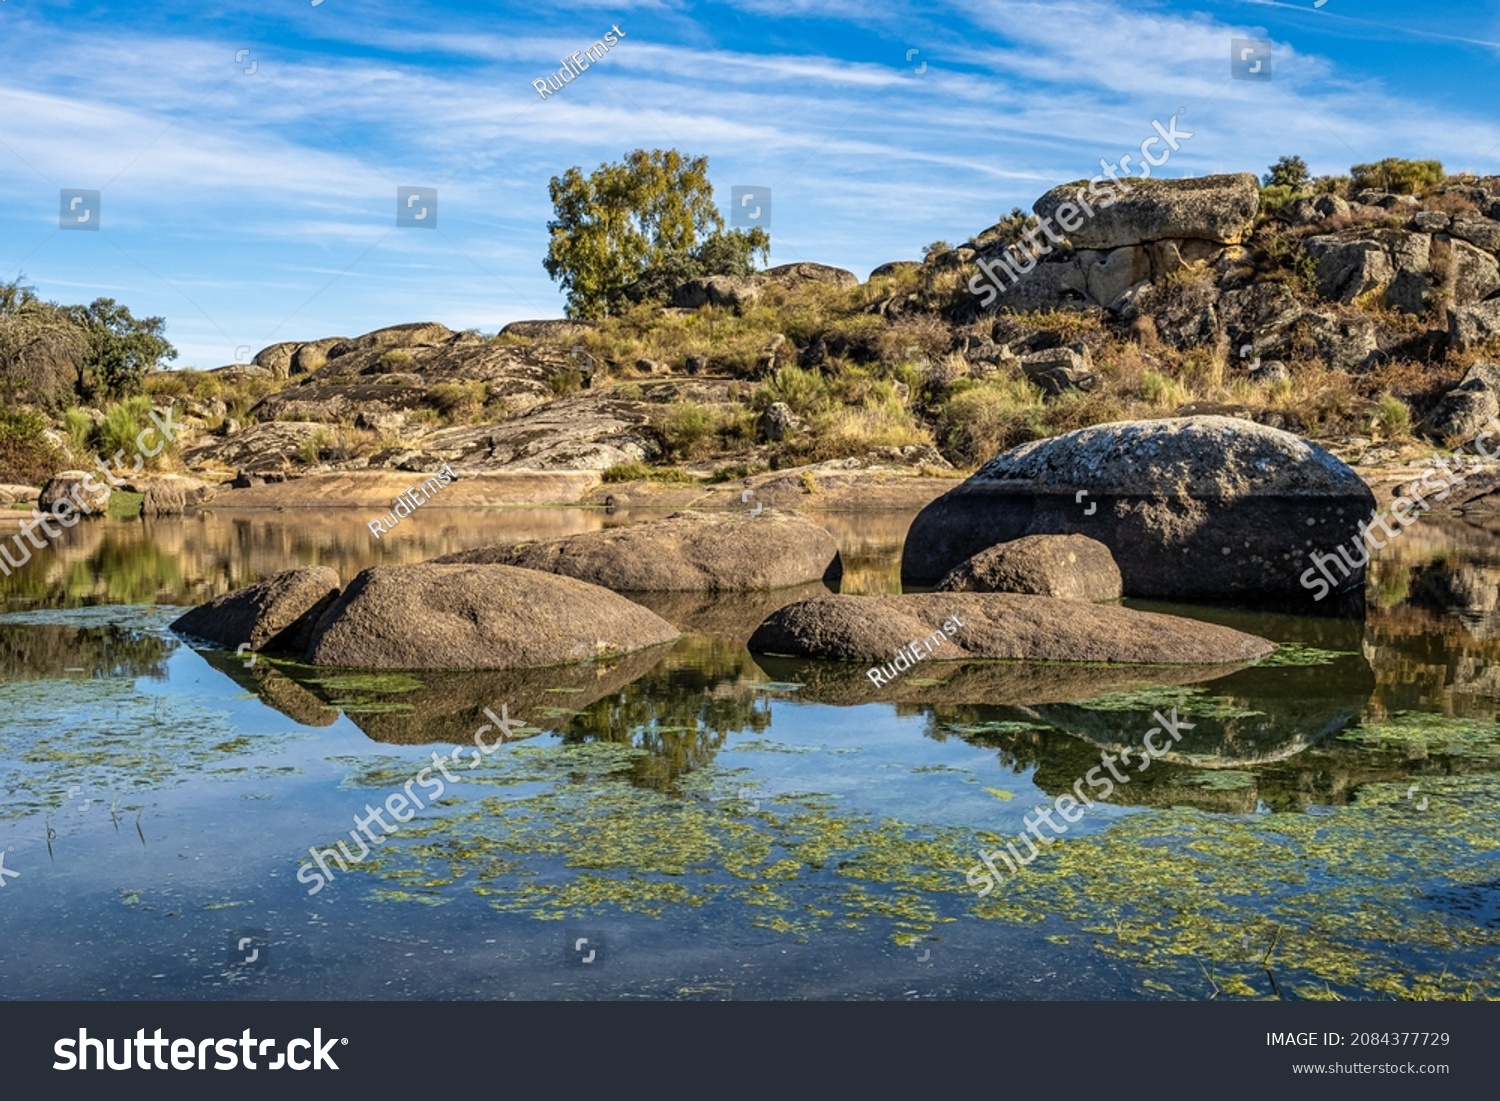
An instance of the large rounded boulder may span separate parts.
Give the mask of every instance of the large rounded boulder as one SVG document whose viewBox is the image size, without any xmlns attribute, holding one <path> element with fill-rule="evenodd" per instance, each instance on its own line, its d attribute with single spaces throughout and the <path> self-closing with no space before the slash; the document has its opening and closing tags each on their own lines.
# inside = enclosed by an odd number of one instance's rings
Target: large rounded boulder
<svg viewBox="0 0 1500 1101">
<path fill-rule="evenodd" d="M 930 593 L 876 596 L 830 595 L 800 601 L 774 612 L 748 642 L 751 652 L 821 659 L 886 663 L 881 679 L 893 681 L 918 661 L 980 659 L 1170 665 L 1202 665 L 1252 662 L 1276 650 L 1270 641 L 1219 625 L 1107 605 L 1092 605 L 1041 596 L 1001 593 Z"/>
<path fill-rule="evenodd" d="M 903 549 L 902 578 L 931 584 L 975 554 L 994 545 L 1036 534 L 1082 534 L 1107 546 L 1120 570 L 1125 596 L 1257 602 L 1270 600 L 1305 611 L 1353 611 L 1362 606 L 1364 563 L 1359 525 L 1371 517 L 1375 504 L 1371 491 L 1352 469 L 1321 448 L 1295 435 L 1235 418 L 1202 416 L 1100 425 L 1018 447 L 998 456 L 963 484 L 929 504 L 913 521 Z M 1334 589 L 1336 599 L 1318 603 Z M 1348 561 L 1335 552 L 1342 545 Z"/>
<path fill-rule="evenodd" d="M 111 494 L 108 483 L 94 471 L 68 470 L 54 475 L 41 490 L 38 501 L 38 508 L 43 512 L 51 512 L 59 502 L 66 500 L 70 502 L 69 511 L 86 516 L 102 516 L 107 510 Z"/>
<path fill-rule="evenodd" d="M 815 581 L 835 581 L 843 571 L 837 543 L 824 527 L 792 513 L 769 510 L 746 512 L 677 512 L 665 518 L 543 542 L 473 549 L 437 558 L 434 563 L 492 563 L 560 574 L 616 591 L 711 592 L 774 590 Z"/>
<path fill-rule="evenodd" d="M 251 650 L 284 651 L 300 654 L 305 651 L 319 616 L 337 597 L 340 581 L 337 573 L 328 567 L 303 567 L 287 571 L 219 597 L 184 614 L 170 625 L 174 632 L 233 648 L 246 643 Z"/>
<path fill-rule="evenodd" d="M 1116 600 L 1122 596 L 1122 577 L 1106 545 L 1081 535 L 1035 535 L 985 549 L 953 569 L 935 587 L 937 591 L 1010 592 L 1089 602 Z"/>
<path fill-rule="evenodd" d="M 366 568 L 320 618 L 307 654 L 313 665 L 392 669 L 505 669 L 567 664 L 640 650 L 679 638 L 678 630 L 650 611 L 607 590 L 568 578 L 504 565 L 420 564 Z"/>
</svg>

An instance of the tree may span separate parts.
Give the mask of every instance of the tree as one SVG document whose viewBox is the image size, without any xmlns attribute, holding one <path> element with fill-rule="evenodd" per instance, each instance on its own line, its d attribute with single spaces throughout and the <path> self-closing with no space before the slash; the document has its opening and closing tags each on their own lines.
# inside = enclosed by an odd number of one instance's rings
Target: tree
<svg viewBox="0 0 1500 1101">
<path fill-rule="evenodd" d="M 109 298 L 97 298 L 90 305 L 66 307 L 68 316 L 84 332 L 90 350 L 80 380 L 80 389 L 87 400 L 116 399 L 138 393 L 145 374 L 158 368 L 162 359 L 176 359 L 178 352 L 162 335 L 166 319 L 159 317 L 135 318 L 128 308 Z"/>
<path fill-rule="evenodd" d="M 24 276 L 0 285 L 0 401 L 9 404 L 34 404 L 53 412 L 77 401 L 80 375 L 88 353 L 87 339 L 69 317 L 65 308 L 38 298 L 34 288 L 23 283 Z"/>
<path fill-rule="evenodd" d="M 1294 192 L 1301 190 L 1310 180 L 1308 166 L 1302 158 L 1295 156 L 1283 156 L 1270 166 L 1270 172 L 1262 178 L 1263 185 L 1285 187 Z"/>
<path fill-rule="evenodd" d="M 36 404 L 52 412 L 78 401 L 103 401 L 137 394 L 146 373 L 157 368 L 161 360 L 175 358 L 178 352 L 162 335 L 166 322 L 160 317 L 139 319 L 112 299 L 99 298 L 89 305 L 65 306 L 41 300 L 22 277 L 0 285 L 0 400 Z"/>
<path fill-rule="evenodd" d="M 621 311 L 631 299 L 627 289 L 649 273 L 652 292 L 680 273 L 691 272 L 686 278 L 710 274 L 735 274 L 749 269 L 752 256 L 768 252 L 770 239 L 763 229 L 724 232 L 723 220 L 713 201 L 706 157 L 688 158 L 676 150 L 637 150 L 617 164 L 603 164 L 587 178 L 577 166 L 548 183 L 556 218 L 548 223 L 550 242 L 543 268 L 566 290 L 569 317 L 594 319 Z"/>
</svg>

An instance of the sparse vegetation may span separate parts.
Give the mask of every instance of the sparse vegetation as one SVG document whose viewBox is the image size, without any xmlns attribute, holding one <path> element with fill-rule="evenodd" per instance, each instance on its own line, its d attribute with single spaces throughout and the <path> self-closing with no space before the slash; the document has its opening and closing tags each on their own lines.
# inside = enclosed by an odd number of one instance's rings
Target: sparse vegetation
<svg viewBox="0 0 1500 1101">
<path fill-rule="evenodd" d="M 60 467 L 62 457 L 55 446 L 47 439 L 45 434 L 49 426 L 46 418 L 35 411 L 0 408 L 0 482 L 30 485 L 40 485 Z"/>
</svg>

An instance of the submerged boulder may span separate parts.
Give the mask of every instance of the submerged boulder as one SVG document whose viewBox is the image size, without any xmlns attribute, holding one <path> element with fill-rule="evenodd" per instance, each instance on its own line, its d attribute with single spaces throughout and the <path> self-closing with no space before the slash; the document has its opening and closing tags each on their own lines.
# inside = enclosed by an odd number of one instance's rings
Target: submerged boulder
<svg viewBox="0 0 1500 1101">
<path fill-rule="evenodd" d="M 1092 605 L 1040 596 L 1005 593 L 928 593 L 878 596 L 830 595 L 797 602 L 770 615 L 748 642 L 752 652 L 834 660 L 893 662 L 882 674 L 893 679 L 912 664 L 901 665 L 900 653 L 915 651 L 918 660 L 949 661 L 971 659 L 1185 665 L 1251 662 L 1276 649 L 1273 642 L 1225 627 L 1177 617 L 1105 605 Z"/>
<path fill-rule="evenodd" d="M 303 567 L 284 572 L 219 597 L 184 614 L 171 624 L 173 631 L 231 648 L 248 643 L 251 650 L 305 652 L 317 619 L 339 593 L 339 576 L 328 567 Z"/>
<path fill-rule="evenodd" d="M 747 509 L 743 512 L 678 512 L 662 519 L 536 543 L 473 549 L 436 558 L 433 563 L 494 563 L 559 574 L 617 591 L 727 591 L 772 590 L 815 581 L 832 581 L 841 576 L 842 566 L 837 543 L 824 527 L 793 513 L 765 510 L 756 515 Z"/>
<path fill-rule="evenodd" d="M 375 567 L 362 571 L 320 618 L 307 652 L 313 665 L 393 669 L 499 669 L 569 664 L 606 655 L 627 653 L 674 640 L 680 632 L 655 614 L 615 593 L 573 579 L 505 565 L 421 564 Z"/>
<path fill-rule="evenodd" d="M 1029 536 L 986 549 L 952 569 L 936 586 L 936 591 L 1009 592 L 1088 602 L 1115 600 L 1122 596 L 1121 574 L 1107 546 L 1095 540 L 1077 534 Z"/>
<path fill-rule="evenodd" d="M 902 578 L 930 584 L 973 555 L 996 544 L 1035 534 L 1084 534 L 1108 547 L 1119 567 L 1126 596 L 1201 599 L 1287 600 L 1305 611 L 1333 609 L 1315 604 L 1314 586 L 1303 584 L 1312 551 L 1325 555 L 1341 544 L 1358 544 L 1358 526 L 1375 508 L 1372 492 L 1352 469 L 1318 446 L 1289 433 L 1227 416 L 1199 416 L 1101 425 L 1030 443 L 1001 454 L 961 485 L 929 504 L 912 523 L 903 549 Z M 1333 607 L 1351 612 L 1362 588 L 1364 564 L 1360 561 L 1338 585 L 1349 598 Z"/>
</svg>

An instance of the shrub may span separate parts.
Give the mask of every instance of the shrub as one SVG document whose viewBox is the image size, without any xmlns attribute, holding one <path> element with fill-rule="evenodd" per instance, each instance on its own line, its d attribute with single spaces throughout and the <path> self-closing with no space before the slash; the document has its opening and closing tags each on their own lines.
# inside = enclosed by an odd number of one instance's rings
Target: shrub
<svg viewBox="0 0 1500 1101">
<path fill-rule="evenodd" d="M 1373 189 L 1401 194 L 1418 194 L 1441 183 L 1445 177 L 1441 162 L 1434 160 L 1410 160 L 1392 157 L 1368 164 L 1356 165 L 1351 168 L 1350 191 Z"/>
<path fill-rule="evenodd" d="M 453 419 L 473 417 L 484 405 L 488 396 L 488 387 L 483 381 L 473 380 L 469 381 L 437 383 L 427 393 L 424 400 L 444 416 Z"/>
<path fill-rule="evenodd" d="M 1146 370 L 1141 376 L 1141 395 L 1144 400 L 1154 405 L 1166 406 L 1174 409 L 1189 400 L 1191 396 L 1186 386 L 1176 379 L 1153 370 Z"/>
<path fill-rule="evenodd" d="M 320 461 L 322 450 L 332 445 L 333 439 L 328 432 L 320 428 L 313 436 L 304 441 L 298 450 L 298 457 L 304 464 L 313 465 Z"/>
<path fill-rule="evenodd" d="M 664 446 L 671 455 L 681 458 L 690 458 L 697 454 L 715 430 L 716 419 L 712 411 L 699 403 L 685 402 L 670 407 L 658 417 L 656 426 L 662 438 Z"/>
<path fill-rule="evenodd" d="M 652 481 L 670 483 L 698 484 L 699 480 L 687 472 L 671 467 L 651 467 L 641 462 L 628 462 L 615 465 L 605 470 L 600 477 L 604 483 L 617 483 L 635 481 Z"/>
<path fill-rule="evenodd" d="M 551 375 L 547 379 L 548 386 L 554 395 L 561 397 L 577 392 L 582 388 L 582 377 L 580 372 L 575 369 L 569 368 Z"/>
<path fill-rule="evenodd" d="M 63 416 L 63 426 L 69 442 L 69 449 L 74 459 L 81 461 L 94 452 L 93 444 L 95 432 L 92 418 L 81 409 L 74 408 L 66 411 Z"/>
<path fill-rule="evenodd" d="M 811 470 L 803 470 L 800 479 L 804 493 L 811 495 L 819 492 L 819 487 L 815 476 Z"/>
<path fill-rule="evenodd" d="M 1399 399 L 1390 394 L 1384 394 L 1379 398 L 1374 415 L 1374 425 L 1386 438 L 1399 439 L 1409 435 L 1411 423 L 1410 409 Z"/>
<path fill-rule="evenodd" d="M 139 395 L 114 404 L 104 410 L 104 418 L 97 430 L 96 436 L 99 452 L 103 455 L 112 458 L 123 452 L 122 459 L 133 466 L 133 458 L 139 451 L 136 440 L 145 428 L 153 428 L 153 434 L 145 438 L 153 446 L 162 442 L 150 417 L 152 406 L 150 397 Z M 164 459 L 178 449 L 178 440 L 169 441 L 155 456 L 141 456 L 147 469 L 162 466 Z"/>
<path fill-rule="evenodd" d="M 786 403 L 795 415 L 810 416 L 832 402 L 828 382 L 820 372 L 789 365 L 777 369 L 776 373 L 765 383 L 757 389 L 751 400 L 752 408 L 762 411 L 777 401 Z"/>
<path fill-rule="evenodd" d="M 1302 190 L 1309 180 L 1308 167 L 1302 158 L 1295 156 L 1283 156 L 1272 165 L 1267 175 L 1263 177 L 1262 184 L 1269 186 L 1282 186 L 1294 191 Z"/>
<path fill-rule="evenodd" d="M 393 349 L 385 352 L 367 369 L 370 374 L 391 374 L 406 371 L 414 360 L 409 352 Z"/>
<path fill-rule="evenodd" d="M 1271 184 L 1262 188 L 1260 194 L 1260 213 L 1264 216 L 1269 217 L 1274 215 L 1296 198 L 1302 197 L 1302 193 L 1296 189 L 1281 184 Z"/>
<path fill-rule="evenodd" d="M 1041 391 L 1025 380 L 1016 379 L 973 385 L 953 394 L 943 407 L 939 419 L 939 433 L 943 448 L 949 458 L 963 465 L 977 465 L 1010 448 L 1041 436 L 1043 404 Z"/>
<path fill-rule="evenodd" d="M 9 409 L 0 407 L 0 481 L 30 485 L 41 485 L 62 466 L 63 458 L 45 434 L 48 427 L 48 420 L 37 412 L 26 409 Z"/>
</svg>

